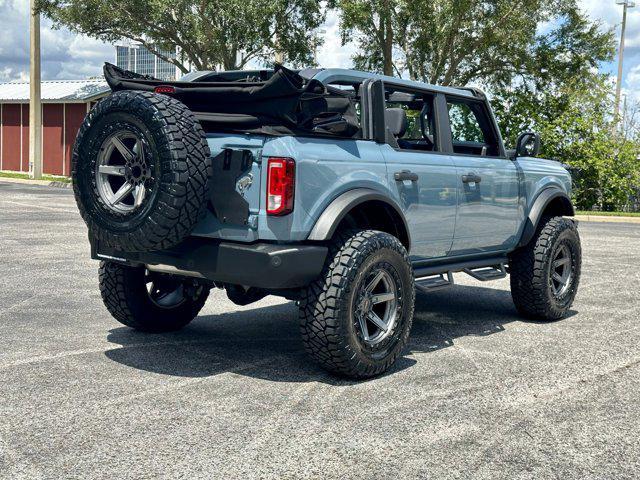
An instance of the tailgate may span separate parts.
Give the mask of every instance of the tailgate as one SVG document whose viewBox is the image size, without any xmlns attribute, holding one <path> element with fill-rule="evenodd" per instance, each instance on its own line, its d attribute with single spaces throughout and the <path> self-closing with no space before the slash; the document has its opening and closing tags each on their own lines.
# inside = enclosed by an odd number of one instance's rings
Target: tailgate
<svg viewBox="0 0 640 480">
<path fill-rule="evenodd" d="M 213 160 L 213 174 L 211 192 L 206 216 L 194 230 L 193 235 L 197 236 L 249 242 L 257 240 L 258 217 L 261 200 L 261 152 L 266 138 L 261 135 L 231 134 L 207 134 L 207 139 Z"/>
</svg>

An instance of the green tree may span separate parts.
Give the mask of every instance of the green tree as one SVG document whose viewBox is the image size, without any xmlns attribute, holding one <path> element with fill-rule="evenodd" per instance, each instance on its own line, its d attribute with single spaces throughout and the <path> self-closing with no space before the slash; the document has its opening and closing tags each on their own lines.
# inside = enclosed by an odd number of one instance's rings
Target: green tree
<svg viewBox="0 0 640 480">
<path fill-rule="evenodd" d="M 604 210 L 622 210 L 640 185 L 640 144 L 636 129 L 633 136 L 631 131 L 626 137 L 612 134 L 613 91 L 605 76 L 591 77 L 588 84 L 582 79 L 555 86 L 553 93 L 528 92 L 524 86 L 502 92 L 501 97 L 493 101 L 495 111 L 505 135 L 513 139 L 521 131 L 532 130 L 539 132 L 542 139 L 541 157 L 555 159 L 574 167 L 574 200 L 578 209 L 589 210 L 596 206 Z"/>
<path fill-rule="evenodd" d="M 545 0 L 524 0 L 517 2 L 506 0 L 487 1 L 473 0 L 432 0 L 427 2 L 410 3 L 408 16 L 412 19 L 402 46 L 406 69 L 411 77 L 432 83 L 447 85 L 457 84 L 464 85 L 479 79 L 486 83 L 508 82 L 510 78 L 522 71 L 534 40 L 538 23 L 549 19 Z"/>
<path fill-rule="evenodd" d="M 640 164 L 638 160 L 640 153 L 640 143 L 611 134 L 613 126 L 610 113 L 613 106 L 612 91 L 603 81 L 600 86 L 587 90 L 570 90 L 566 92 L 569 105 L 556 118 L 538 118 L 537 129 L 544 140 L 543 154 L 550 158 L 556 158 L 576 168 L 574 197 L 578 208 L 589 210 L 596 206 L 606 211 L 623 209 L 631 196 L 640 184 Z"/>
<path fill-rule="evenodd" d="M 581 71 L 609 58 L 613 52 L 613 38 L 611 32 L 602 32 L 598 24 L 589 21 L 576 5 L 576 0 L 523 0 L 516 2 L 509 0 L 373 0 L 334 0 L 329 4 L 338 9 L 343 43 L 356 42 L 359 52 L 354 58 L 355 67 L 370 69 L 390 75 L 406 71 L 410 78 L 443 85 L 464 84 L 480 80 L 485 86 L 510 85 L 518 76 L 527 78 L 551 76 L 560 70 L 576 67 Z M 540 61 L 552 70 L 541 70 Z"/>
<path fill-rule="evenodd" d="M 328 5 L 332 8 L 338 8 L 340 15 L 340 26 L 343 45 L 353 42 L 357 44 L 359 52 L 353 59 L 355 68 L 363 70 L 377 71 L 390 76 L 400 72 L 397 63 L 394 58 L 394 48 L 398 47 L 405 35 L 408 24 L 406 16 L 408 11 L 406 2 L 395 0 L 331 0 Z"/>
<path fill-rule="evenodd" d="M 628 131 L 626 136 L 612 134 L 614 127 L 612 123 L 613 99 L 610 83 L 606 75 L 598 73 L 598 62 L 612 59 L 614 47 L 609 32 L 602 32 L 599 25 L 589 21 L 576 9 L 568 9 L 557 19 L 555 28 L 537 36 L 530 56 L 521 72 L 506 83 L 495 82 L 491 88 L 492 102 L 506 143 L 512 147 L 518 134 L 527 130 L 537 131 L 542 137 L 542 156 L 559 160 L 575 168 L 574 198 L 578 208 L 589 210 L 596 206 L 606 210 L 622 209 L 640 184 L 640 165 L 637 159 L 640 152 L 639 138 Z"/>
<path fill-rule="evenodd" d="M 520 72 L 507 81 L 495 82 L 490 88 L 505 140 L 512 144 L 517 134 L 543 121 L 550 122 L 574 108 L 576 102 L 583 103 L 585 99 L 575 93 L 597 93 L 597 96 L 587 97 L 597 103 L 598 125 L 603 124 L 612 110 L 607 110 L 605 104 L 599 100 L 606 97 L 606 77 L 598 72 L 599 62 L 611 60 L 614 52 L 614 43 L 609 32 L 601 32 L 599 25 L 590 22 L 576 10 L 570 10 L 558 20 L 555 28 L 544 34 L 538 36 Z"/>
<path fill-rule="evenodd" d="M 109 42 L 125 38 L 140 42 L 159 56 L 174 64 L 184 72 L 188 71 L 188 64 L 199 70 L 214 69 L 219 66 L 227 70 L 244 68 L 250 60 L 271 61 L 277 52 L 281 53 L 285 61 L 293 65 L 308 65 L 313 63 L 313 54 L 320 41 L 317 30 L 324 20 L 325 15 L 318 0 L 173 0 L 168 2 L 156 0 L 38 0 L 38 8 L 58 26 L 64 26 L 74 31 Z M 158 49 L 173 49 L 178 47 L 180 54 L 178 59 L 168 59 Z"/>
</svg>

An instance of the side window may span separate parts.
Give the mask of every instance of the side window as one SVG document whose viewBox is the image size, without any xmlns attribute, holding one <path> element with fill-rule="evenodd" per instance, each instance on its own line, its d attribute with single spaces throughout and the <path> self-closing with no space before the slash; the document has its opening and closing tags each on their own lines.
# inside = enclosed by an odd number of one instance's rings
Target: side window
<svg viewBox="0 0 640 480">
<path fill-rule="evenodd" d="M 467 104 L 459 103 L 449 103 L 448 106 L 453 142 L 469 142 L 486 143 L 482 130 L 475 115 L 471 109 Z"/>
<path fill-rule="evenodd" d="M 396 134 L 395 138 L 398 144 L 398 148 L 404 150 L 436 151 L 434 100 L 433 96 L 421 93 L 396 92 L 387 92 L 386 109 L 402 110 L 406 119 L 406 129 Z"/>
<path fill-rule="evenodd" d="M 487 156 L 495 156 L 499 155 L 499 150 L 498 141 L 492 125 L 492 121 L 487 114 L 483 104 L 478 102 L 470 102 L 447 99 L 448 110 L 452 137 L 453 148 L 455 153 L 470 155 Z"/>
</svg>

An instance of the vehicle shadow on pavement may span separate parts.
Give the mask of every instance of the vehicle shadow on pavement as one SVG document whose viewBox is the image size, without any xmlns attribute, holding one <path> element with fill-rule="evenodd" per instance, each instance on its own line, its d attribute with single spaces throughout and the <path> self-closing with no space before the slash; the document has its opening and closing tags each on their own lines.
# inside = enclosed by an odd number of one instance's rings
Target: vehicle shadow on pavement
<svg viewBox="0 0 640 480">
<path fill-rule="evenodd" d="M 111 330 L 107 338 L 109 342 L 120 346 L 104 353 L 111 360 L 133 368 L 171 376 L 188 377 L 206 377 L 228 372 L 274 381 L 291 382 L 317 381 L 337 385 L 348 385 L 354 382 L 327 374 L 306 357 L 299 335 L 296 305 L 291 303 L 200 317 L 182 331 L 163 334 L 146 334 L 123 327 Z M 522 320 L 517 313 L 508 291 L 482 287 L 456 286 L 449 289 L 417 296 L 415 317 L 408 352 L 426 352 L 435 351 L 452 346 L 457 338 L 468 336 L 486 336 L 501 332 L 508 323 Z M 404 355 L 386 375 L 391 375 L 412 366 L 417 361 Z"/>
</svg>

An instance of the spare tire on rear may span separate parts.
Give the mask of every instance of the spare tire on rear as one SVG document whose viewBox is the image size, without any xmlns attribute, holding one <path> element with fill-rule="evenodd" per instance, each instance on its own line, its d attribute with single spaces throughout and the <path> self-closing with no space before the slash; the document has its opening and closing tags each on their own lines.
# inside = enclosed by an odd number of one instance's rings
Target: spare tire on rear
<svg viewBox="0 0 640 480">
<path fill-rule="evenodd" d="M 72 161 L 72 173 L 74 193 L 80 212 L 92 235 L 101 243 L 120 251 L 139 252 L 166 249 L 179 243 L 189 235 L 202 216 L 206 208 L 212 171 L 212 162 L 203 129 L 191 111 L 182 103 L 165 95 L 136 91 L 118 91 L 98 102 L 87 115 L 79 131 L 74 147 Z"/>
</svg>

